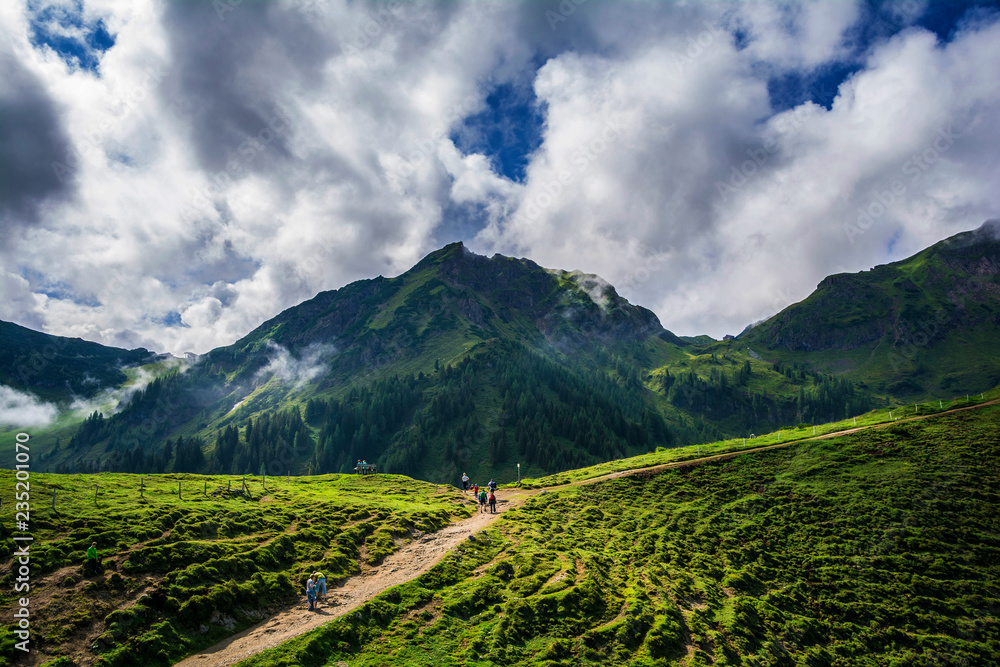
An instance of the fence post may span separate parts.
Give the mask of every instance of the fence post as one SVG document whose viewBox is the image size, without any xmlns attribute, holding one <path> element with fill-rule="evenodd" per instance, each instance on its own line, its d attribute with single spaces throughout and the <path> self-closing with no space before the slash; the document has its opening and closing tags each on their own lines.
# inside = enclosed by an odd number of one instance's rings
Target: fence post
<svg viewBox="0 0 1000 667">
<path fill-rule="evenodd" d="M 181 482 L 182 481 L 178 480 L 178 498 L 180 499 L 182 498 L 181 491 Z"/>
<path fill-rule="evenodd" d="M 203 495 L 206 495 L 207 497 L 207 480 L 204 480 L 204 484 Z"/>
<path fill-rule="evenodd" d="M 94 500 L 96 506 L 97 503 L 98 497 L 98 485 L 95 484 L 94 489 L 95 487 L 95 496 Z"/>
<path fill-rule="evenodd" d="M 57 490 L 53 489 L 52 500 L 52 509 L 55 510 L 56 508 L 56 491 Z"/>
<path fill-rule="evenodd" d="M 265 491 L 266 489 L 266 473 L 262 473 L 262 487 Z"/>
<path fill-rule="evenodd" d="M 245 479 L 245 474 L 242 479 L 242 490 L 245 494 L 246 490 Z"/>
<path fill-rule="evenodd" d="M 143 490 L 144 492 L 143 483 L 143 479 L 141 476 L 140 481 L 140 497 L 143 498 Z"/>
</svg>

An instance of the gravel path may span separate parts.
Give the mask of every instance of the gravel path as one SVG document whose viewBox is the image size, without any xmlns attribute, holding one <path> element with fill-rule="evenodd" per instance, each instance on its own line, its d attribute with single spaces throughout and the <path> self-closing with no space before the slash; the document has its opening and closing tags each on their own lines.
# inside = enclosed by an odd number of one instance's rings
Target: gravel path
<svg viewBox="0 0 1000 667">
<path fill-rule="evenodd" d="M 318 611 L 310 612 L 304 601 L 278 612 L 266 620 L 246 630 L 177 663 L 177 667 L 226 667 L 312 630 L 337 617 L 350 612 L 389 588 L 413 579 L 427 571 L 449 551 L 469 536 L 483 529 L 495 520 L 507 509 L 523 501 L 526 494 L 515 489 L 507 491 L 502 489 L 497 491 L 498 513 L 478 513 L 433 533 L 422 534 L 386 558 L 377 566 L 363 568 L 362 572 L 348 579 L 339 587 L 328 587 L 328 603 L 319 605 Z"/>
</svg>

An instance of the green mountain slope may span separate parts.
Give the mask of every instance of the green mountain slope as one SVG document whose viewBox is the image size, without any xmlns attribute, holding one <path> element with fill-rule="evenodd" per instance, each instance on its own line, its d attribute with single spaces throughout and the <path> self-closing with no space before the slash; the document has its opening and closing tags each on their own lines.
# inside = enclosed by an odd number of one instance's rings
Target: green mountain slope
<svg viewBox="0 0 1000 667">
<path fill-rule="evenodd" d="M 657 394 L 642 383 L 642 371 L 684 354 L 681 341 L 665 330 L 650 311 L 631 305 L 595 275 L 545 270 L 529 260 L 478 256 L 456 243 L 430 255 L 400 277 L 365 280 L 320 295 L 273 318 L 234 344 L 205 354 L 192 369 L 152 384 L 115 416 L 94 415 L 65 450 L 61 469 L 158 470 L 165 460 L 173 470 L 301 472 L 345 472 L 363 457 L 392 471 L 448 481 L 463 473 L 516 477 L 519 462 L 524 474 L 541 474 L 691 440 L 695 433 L 681 418 L 669 429 L 657 405 Z"/>
<path fill-rule="evenodd" d="M 1000 406 L 870 430 L 830 441 L 815 441 L 698 466 L 550 491 L 505 514 L 492 528 L 452 554 L 424 576 L 388 591 L 352 614 L 242 663 L 252 667 L 390 664 L 411 667 L 438 665 L 719 665 L 992 665 L 1000 662 L 1000 583 L 995 508 L 1000 499 L 1000 467 L 982 464 L 1000 456 Z"/>
<path fill-rule="evenodd" d="M 996 335 L 999 252 L 994 223 L 940 243 L 908 260 L 859 274 L 830 277 L 812 296 L 733 340 L 682 339 L 665 330 L 652 312 L 631 304 L 596 275 L 545 269 L 526 259 L 480 256 L 455 243 L 431 254 L 401 276 L 358 281 L 290 308 L 231 345 L 211 351 L 188 369 L 152 384 L 115 415 L 94 415 L 59 455 L 45 460 L 52 470 L 181 471 L 271 474 L 346 472 L 361 458 L 392 472 L 437 481 L 454 481 L 465 471 L 476 480 L 536 476 L 666 447 L 761 434 L 785 427 L 838 420 L 919 396 L 939 399 L 1000 384 L 1000 336 Z"/>
<path fill-rule="evenodd" d="M 766 358 L 801 364 L 819 371 L 840 373 L 852 379 L 865 382 L 874 389 L 902 397 L 977 393 L 1000 382 L 1000 221 L 989 221 L 974 231 L 958 234 L 904 260 L 855 274 L 839 274 L 826 278 L 812 295 L 725 344 L 729 349 L 751 349 Z"/>
<path fill-rule="evenodd" d="M 66 401 L 76 397 L 91 397 L 103 389 L 121 386 L 127 378 L 122 368 L 148 362 L 155 355 L 142 348 L 127 350 L 105 346 L 80 339 L 48 335 L 8 322 L 0 321 L 0 384 L 22 391 L 28 391 L 47 401 Z"/>
<path fill-rule="evenodd" d="M 742 355 L 704 355 L 662 327 L 651 311 L 630 304 L 596 275 L 544 269 L 529 260 L 475 255 L 458 243 L 433 252 L 402 276 L 359 281 L 286 310 L 230 346 L 213 350 L 187 371 L 152 384 L 115 416 L 94 415 L 51 465 L 54 470 L 183 471 L 298 473 L 348 472 L 360 458 L 379 464 L 385 470 L 436 481 L 454 481 L 465 471 L 478 481 L 535 476 L 668 447 L 766 431 L 806 419 L 837 419 L 873 408 L 877 399 L 847 383 L 816 373 L 797 375 Z"/>
</svg>

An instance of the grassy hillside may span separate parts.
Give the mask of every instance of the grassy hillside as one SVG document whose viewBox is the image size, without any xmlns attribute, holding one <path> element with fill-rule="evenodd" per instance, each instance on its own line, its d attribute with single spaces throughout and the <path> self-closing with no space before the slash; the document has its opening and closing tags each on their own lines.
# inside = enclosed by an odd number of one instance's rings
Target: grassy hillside
<svg viewBox="0 0 1000 667">
<path fill-rule="evenodd" d="M 750 348 L 766 359 L 801 364 L 818 371 L 840 373 L 877 391 L 908 397 L 979 392 L 1000 382 L 1000 338 L 996 335 L 1000 322 L 1000 223 L 991 220 L 976 230 L 955 235 L 907 259 L 854 274 L 838 274 L 824 279 L 813 294 L 763 323 L 744 332 L 735 340 L 706 346 L 710 350 L 746 350 Z"/>
<path fill-rule="evenodd" d="M 279 479 L 248 478 L 244 496 L 241 477 L 205 477 L 190 475 L 144 476 L 139 476 L 116 474 L 62 476 L 31 473 L 31 545 L 32 655 L 14 651 L 10 623 L 0 629 L 0 664 L 39 664 L 62 655 L 75 661 L 58 664 L 163 665 L 255 623 L 270 610 L 301 598 L 308 574 L 322 568 L 331 584 L 358 571 L 362 564 L 379 562 L 415 530 L 432 531 L 471 512 L 452 491 L 406 478 L 339 476 Z M 9 562 L 15 543 L 11 540 L 14 523 L 14 473 L 0 470 L 0 561 Z M 15 604 L 14 572 L 6 568 L 0 579 L 0 612 L 9 619 Z M 107 568 L 101 576 L 85 577 L 81 568 L 87 547 L 95 540 Z M 57 509 L 50 509 L 53 490 Z"/>
<path fill-rule="evenodd" d="M 1000 661 L 1000 544 L 996 508 L 1000 498 L 1000 407 L 989 407 L 871 430 L 827 441 L 813 441 L 717 463 L 551 491 L 510 512 L 423 577 L 385 593 L 358 612 L 247 661 L 243 665 L 709 665 L 993 665 Z"/>
</svg>

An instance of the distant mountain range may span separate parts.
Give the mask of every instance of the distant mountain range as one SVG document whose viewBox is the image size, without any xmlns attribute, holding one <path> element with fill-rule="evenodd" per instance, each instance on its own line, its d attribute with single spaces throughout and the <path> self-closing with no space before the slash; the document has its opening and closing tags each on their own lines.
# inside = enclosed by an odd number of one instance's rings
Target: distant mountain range
<svg viewBox="0 0 1000 667">
<path fill-rule="evenodd" d="M 105 346 L 80 339 L 48 335 L 8 322 L 0 321 L 0 384 L 21 391 L 29 391 L 41 399 L 52 401 L 65 401 L 73 397 L 92 397 L 104 388 L 120 386 L 128 379 L 121 368 L 149 362 L 155 355 L 144 348 L 128 350 Z"/>
<path fill-rule="evenodd" d="M 476 479 L 499 478 L 543 474 L 664 447 L 769 431 L 787 425 L 836 419 L 909 397 L 981 391 L 1000 383 L 1000 242 L 996 222 L 958 235 L 905 260 L 862 273 L 831 276 L 809 298 L 730 340 L 677 336 L 664 328 L 652 312 L 629 303 L 597 275 L 544 269 L 528 259 L 477 256 L 458 242 L 438 250 L 398 277 L 361 280 L 288 309 L 233 344 L 202 355 L 194 365 L 159 377 L 112 414 L 93 413 L 85 422 L 40 431 L 36 439 L 51 470 L 191 471 L 295 473 L 348 471 L 359 458 L 378 463 L 381 469 L 435 481 L 453 481 L 465 471 Z M 0 382 L 52 402 L 124 381 L 121 368 L 155 361 L 147 350 L 128 351 L 49 336 L 6 323 L 0 328 Z M 17 372 L 58 343 L 61 354 L 35 375 Z"/>
</svg>

